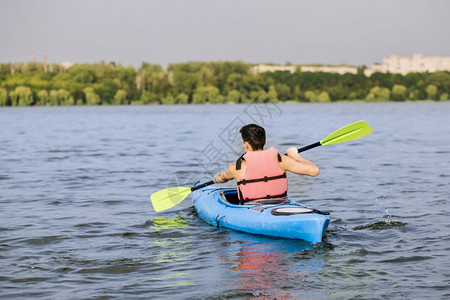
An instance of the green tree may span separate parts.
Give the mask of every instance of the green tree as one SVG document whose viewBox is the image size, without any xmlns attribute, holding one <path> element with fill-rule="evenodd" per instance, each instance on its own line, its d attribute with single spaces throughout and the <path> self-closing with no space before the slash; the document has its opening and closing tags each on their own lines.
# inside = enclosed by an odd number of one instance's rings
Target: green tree
<svg viewBox="0 0 450 300">
<path fill-rule="evenodd" d="M 168 95 L 162 98 L 161 101 L 162 104 L 175 104 L 176 100 L 172 95 L 171 93 L 168 93 Z"/>
<path fill-rule="evenodd" d="M 193 103 L 203 103 L 207 102 L 214 103 L 218 103 L 222 101 L 223 99 L 224 98 L 220 97 L 219 90 L 218 88 L 210 85 L 210 86 L 203 87 L 205 86 L 197 87 L 193 96 Z"/>
<path fill-rule="evenodd" d="M 137 82 L 137 74 L 136 70 L 132 67 L 121 67 L 116 69 L 116 78 L 119 82 L 118 87 L 126 91 L 128 99 L 135 99 L 139 98 L 140 94 L 140 92 L 137 87 L 136 80 Z"/>
<path fill-rule="evenodd" d="M 6 89 L 2 88 L 0 88 L 0 106 L 7 106 L 8 104 L 8 93 Z"/>
<path fill-rule="evenodd" d="M 407 94 L 407 90 L 406 86 L 402 85 L 395 84 L 392 89 L 392 94 L 391 92 L 392 100 L 401 101 L 406 100 Z"/>
<path fill-rule="evenodd" d="M 52 106 L 56 106 L 60 105 L 60 103 L 59 94 L 57 90 L 51 90 L 49 96 L 49 101 L 47 103 Z"/>
<path fill-rule="evenodd" d="M 112 104 L 117 105 L 121 105 L 128 104 L 127 101 L 126 96 L 127 98 L 127 94 L 125 90 L 120 89 L 120 90 L 117 91 L 114 97 L 114 102 L 113 100 Z"/>
<path fill-rule="evenodd" d="M 207 87 L 208 93 L 208 101 L 211 103 L 222 103 L 224 99 L 223 96 L 220 95 L 220 92 L 218 88 L 214 86 L 210 85 Z"/>
<path fill-rule="evenodd" d="M 308 99 L 309 102 L 317 102 L 317 96 L 315 92 L 310 90 L 309 90 L 305 92 L 305 98 Z"/>
<path fill-rule="evenodd" d="M 268 93 L 264 90 L 259 90 L 261 91 L 257 92 L 256 101 L 258 103 L 265 103 L 270 101 L 270 97 Z"/>
<path fill-rule="evenodd" d="M 237 91 L 242 91 L 244 88 L 244 78 L 242 74 L 238 74 L 234 73 L 228 76 L 226 80 L 226 91 L 236 90 Z"/>
<path fill-rule="evenodd" d="M 95 92 L 99 97 L 100 99 L 102 104 L 109 104 L 109 103 L 114 101 L 114 97 L 118 90 L 118 87 L 116 83 L 111 79 L 104 79 L 99 83 L 95 84 L 94 87 Z"/>
<path fill-rule="evenodd" d="M 200 81 L 205 85 L 211 85 L 215 83 L 215 75 L 212 66 L 205 64 L 203 65 L 202 65 L 198 73 L 200 78 Z"/>
<path fill-rule="evenodd" d="M 37 104 L 43 106 L 47 105 L 47 104 L 49 101 L 49 95 L 47 91 L 48 90 L 41 90 L 37 93 L 37 97 L 38 99 Z"/>
<path fill-rule="evenodd" d="M 58 89 L 60 90 L 51 90 L 50 92 L 49 101 L 45 102 L 55 106 L 62 105 L 74 105 L 75 103 L 74 99 L 73 98 L 67 90 L 63 89 Z"/>
<path fill-rule="evenodd" d="M 371 101 L 389 101 L 390 97 L 390 91 L 388 88 L 376 86 L 370 90 L 370 93 L 366 96 L 366 100 Z"/>
<path fill-rule="evenodd" d="M 278 102 L 278 95 L 274 85 L 271 85 L 269 88 L 269 90 L 267 94 L 268 94 L 268 101 L 271 102 Z"/>
<path fill-rule="evenodd" d="M 437 72 L 431 73 L 425 81 L 425 84 L 429 85 L 433 85 L 437 87 L 438 91 L 442 92 L 443 93 L 450 93 L 450 72 L 446 71 L 439 71 L 441 72 Z"/>
<path fill-rule="evenodd" d="M 254 75 L 247 75 L 243 76 L 243 91 L 240 90 L 241 94 L 243 93 L 249 95 L 251 99 L 252 98 L 250 94 L 253 92 L 257 92 L 258 94 L 261 90 L 266 91 L 268 91 L 270 86 L 274 84 L 274 80 L 265 73 L 262 74 Z"/>
<path fill-rule="evenodd" d="M 192 103 L 196 104 L 205 103 L 207 99 L 208 96 L 207 95 L 208 93 L 206 87 L 200 86 L 202 87 L 197 87 L 193 95 L 192 99 Z"/>
<path fill-rule="evenodd" d="M 9 93 L 9 94 L 11 101 L 12 106 L 28 106 L 32 104 L 33 104 L 33 95 L 31 89 L 28 87 L 22 86 L 18 86 L 15 90 Z"/>
<path fill-rule="evenodd" d="M 150 92 L 145 91 L 143 92 L 142 92 L 140 97 L 139 100 L 134 100 L 133 99 L 132 104 L 136 105 L 149 104 L 154 103 L 158 103 L 160 99 L 154 94 Z"/>
<path fill-rule="evenodd" d="M 336 85 L 334 86 L 330 87 L 325 91 L 329 94 L 330 102 L 331 100 L 335 101 L 349 98 L 349 95 L 346 94 L 345 88 L 341 85 Z"/>
<path fill-rule="evenodd" d="M 193 97 L 192 96 L 199 80 L 198 75 L 185 72 L 174 72 L 173 77 L 173 79 L 174 93 L 179 94 L 183 93 L 189 96 L 189 97 Z"/>
<path fill-rule="evenodd" d="M 393 77 L 391 73 L 383 73 L 375 72 L 377 73 L 373 73 L 370 77 L 371 82 L 372 81 L 375 86 L 387 88 L 390 90 L 391 90 L 394 84 Z"/>
<path fill-rule="evenodd" d="M 292 100 L 291 89 L 287 84 L 281 83 L 277 83 L 275 86 L 277 94 L 277 98 L 281 100 L 281 101 Z"/>
<path fill-rule="evenodd" d="M 317 97 L 317 101 L 320 102 L 331 102 L 330 96 L 329 96 L 328 92 L 324 91 L 322 91 Z"/>
<path fill-rule="evenodd" d="M 178 104 L 187 104 L 189 99 L 189 96 L 187 94 L 183 93 L 179 94 L 178 94 L 176 98 Z"/>
<path fill-rule="evenodd" d="M 84 91 L 86 100 L 86 104 L 91 105 L 99 105 L 101 104 L 100 97 L 94 92 L 93 88 L 89 87 L 82 90 Z"/>
<path fill-rule="evenodd" d="M 94 69 L 94 66 L 85 64 L 86 65 L 75 65 L 68 70 L 67 75 L 71 80 L 72 81 L 79 83 L 86 84 L 91 84 L 96 82 L 97 80 L 97 75 Z"/>
<path fill-rule="evenodd" d="M 257 102 L 257 99 L 259 91 L 249 91 L 243 90 L 245 91 L 240 92 L 240 103 L 252 103 Z"/>
<path fill-rule="evenodd" d="M 239 91 L 233 89 L 229 91 L 227 97 L 227 101 L 233 102 L 235 103 L 239 103 L 240 101 L 241 95 Z"/>
<path fill-rule="evenodd" d="M 431 100 L 436 100 L 437 91 L 437 87 L 435 85 L 431 84 L 427 86 L 425 90 L 427 94 L 428 98 L 426 99 Z"/>
<path fill-rule="evenodd" d="M 64 89 L 59 89 L 58 91 L 60 99 L 60 105 L 74 105 L 75 103 L 74 99 L 71 95 L 70 92 Z"/>
<path fill-rule="evenodd" d="M 170 84 L 169 75 L 164 71 L 160 65 L 156 65 L 145 63 L 143 63 L 136 77 L 136 82 L 138 89 L 144 91 L 149 92 L 159 99 L 164 97 L 168 92 Z"/>
<path fill-rule="evenodd" d="M 295 100 L 301 100 L 302 98 L 302 93 L 299 85 L 295 85 L 293 93 L 293 96 Z"/>
</svg>

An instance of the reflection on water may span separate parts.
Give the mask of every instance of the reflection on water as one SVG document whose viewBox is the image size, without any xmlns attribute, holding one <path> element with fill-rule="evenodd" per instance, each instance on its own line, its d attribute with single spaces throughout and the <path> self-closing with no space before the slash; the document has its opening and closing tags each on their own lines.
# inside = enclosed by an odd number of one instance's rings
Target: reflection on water
<svg viewBox="0 0 450 300">
<path fill-rule="evenodd" d="M 251 291 L 257 291 L 256 296 L 268 296 L 278 298 L 283 298 L 291 296 L 288 291 L 282 291 L 280 286 L 275 286 L 280 282 L 287 281 L 290 276 L 288 268 L 289 264 L 286 263 L 286 255 L 279 251 L 270 248 L 267 244 L 253 245 L 244 244 L 241 249 L 236 255 L 235 261 L 238 265 L 232 269 L 237 272 L 239 285 L 241 289 Z"/>
<path fill-rule="evenodd" d="M 149 226 L 156 231 L 167 229 L 186 228 L 184 227 L 190 226 L 189 225 L 185 219 L 181 216 L 176 217 L 172 219 L 168 218 L 155 218 L 150 221 L 151 225 Z"/>
<path fill-rule="evenodd" d="M 322 271 L 324 260 L 314 255 L 320 246 L 297 240 L 288 240 L 259 236 L 253 236 L 246 234 L 232 232 L 227 237 L 227 241 L 221 244 L 221 249 L 228 254 L 221 257 L 221 264 L 227 267 L 226 273 L 235 285 L 236 292 L 227 296 L 249 297 L 253 299 L 288 299 L 313 295 L 318 296 L 322 294 L 318 288 L 301 291 L 301 284 L 309 277 Z"/>
<path fill-rule="evenodd" d="M 193 285 L 195 281 L 189 279 L 192 275 L 191 273 L 183 272 L 173 272 L 163 276 L 156 276 L 151 278 L 152 282 L 153 281 L 159 282 L 159 285 L 163 288 L 181 286 L 179 287 Z"/>
<path fill-rule="evenodd" d="M 189 262 L 193 255 L 189 246 L 194 241 L 186 229 L 189 225 L 187 221 L 181 216 L 173 218 L 155 218 L 147 222 L 152 232 L 153 239 L 147 244 L 153 253 L 152 260 L 154 264 L 163 266 L 167 264 L 169 270 L 165 270 L 157 275 L 151 277 L 151 280 L 159 283 L 163 287 L 171 287 L 193 285 L 192 277 L 192 273 L 187 271 L 170 271 L 173 267 L 177 265 L 181 267 L 185 264 Z"/>
</svg>

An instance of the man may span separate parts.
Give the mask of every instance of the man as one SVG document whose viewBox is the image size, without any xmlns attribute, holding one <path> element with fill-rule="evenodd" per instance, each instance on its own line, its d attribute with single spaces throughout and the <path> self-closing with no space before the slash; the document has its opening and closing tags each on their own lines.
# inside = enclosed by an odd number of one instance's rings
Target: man
<svg viewBox="0 0 450 300">
<path fill-rule="evenodd" d="M 298 150 L 294 147 L 287 149 L 287 155 L 279 154 L 275 148 L 271 147 L 267 150 L 263 150 L 266 140 L 265 129 L 255 124 L 250 124 L 241 128 L 240 131 L 242 138 L 243 147 L 245 154 L 238 159 L 235 164 L 230 164 L 225 171 L 219 172 L 214 178 L 214 182 L 219 183 L 227 182 L 232 179 L 236 179 L 241 204 L 258 199 L 273 198 L 282 198 L 287 197 L 287 184 L 286 171 L 316 177 L 319 173 L 319 169 L 315 164 L 299 155 Z"/>
</svg>

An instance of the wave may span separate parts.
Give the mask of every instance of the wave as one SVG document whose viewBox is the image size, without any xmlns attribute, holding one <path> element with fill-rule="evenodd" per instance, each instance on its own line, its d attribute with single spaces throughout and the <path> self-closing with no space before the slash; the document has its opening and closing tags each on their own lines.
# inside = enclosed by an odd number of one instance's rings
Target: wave
<svg viewBox="0 0 450 300">
<path fill-rule="evenodd" d="M 387 220 L 389 221 L 381 221 L 374 223 L 365 225 L 357 226 L 354 227 L 353 230 L 362 230 L 367 229 L 376 230 L 380 230 L 393 228 L 402 227 L 407 225 L 408 224 L 403 222 L 397 221 L 391 221 Z"/>
</svg>

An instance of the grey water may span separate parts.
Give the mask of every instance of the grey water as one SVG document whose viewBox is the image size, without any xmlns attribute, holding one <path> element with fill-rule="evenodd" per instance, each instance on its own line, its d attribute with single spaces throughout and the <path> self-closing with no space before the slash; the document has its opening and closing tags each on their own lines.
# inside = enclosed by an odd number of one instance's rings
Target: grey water
<svg viewBox="0 0 450 300">
<path fill-rule="evenodd" d="M 0 108 L 0 298 L 45 299 L 431 299 L 448 299 L 450 295 L 450 211 L 448 202 L 450 194 L 450 102 L 408 102 L 400 103 L 253 104 L 249 105 L 223 105 Z M 209 181 L 216 172 L 235 160 L 241 152 L 237 130 L 245 123 L 259 123 L 267 129 L 267 145 L 284 151 L 290 146 L 304 146 L 319 141 L 338 128 L 358 120 L 365 120 L 373 127 L 373 133 L 352 142 L 315 148 L 301 154 L 319 166 L 321 173 L 316 179 L 289 173 L 289 193 L 292 198 L 311 207 L 330 212 L 331 222 L 322 243 L 312 244 L 303 241 L 258 236 L 210 226 L 198 217 L 189 197 L 170 211 L 155 214 L 149 196 L 158 190 L 174 186 L 191 186 L 197 181 Z M 233 182 L 220 185 L 232 188 Z"/>
</svg>

